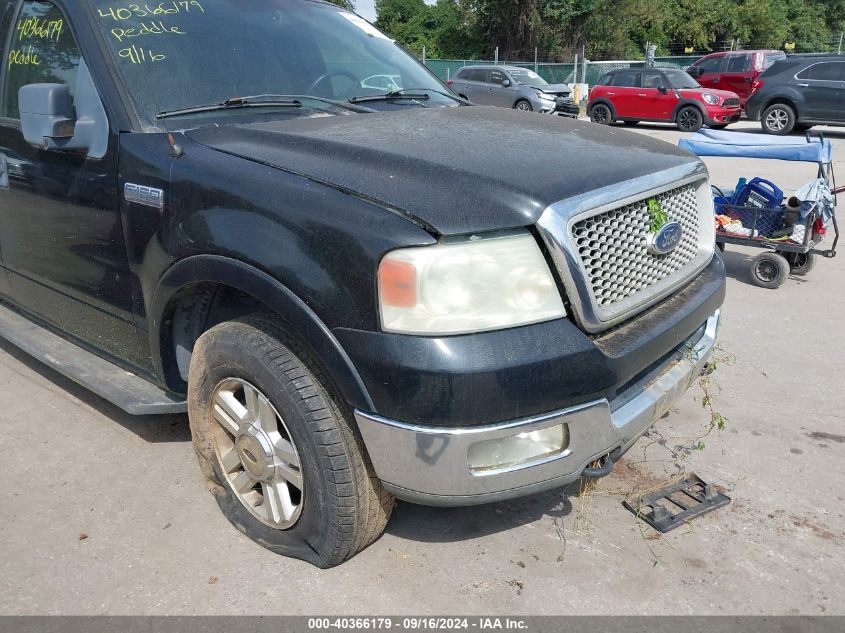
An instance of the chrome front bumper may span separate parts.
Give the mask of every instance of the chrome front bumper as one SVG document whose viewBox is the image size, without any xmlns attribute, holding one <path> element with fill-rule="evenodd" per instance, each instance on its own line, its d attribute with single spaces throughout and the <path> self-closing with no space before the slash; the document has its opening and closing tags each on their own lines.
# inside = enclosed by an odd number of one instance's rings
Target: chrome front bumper
<svg viewBox="0 0 845 633">
<path fill-rule="evenodd" d="M 359 411 L 355 416 L 377 475 L 398 498 L 427 505 L 446 506 L 474 505 L 527 495 L 563 486 L 577 479 L 592 461 L 611 452 L 618 456 L 627 451 L 653 423 L 672 407 L 699 375 L 709 359 L 715 346 L 720 314 L 717 310 L 681 350 L 652 374 L 646 383 L 633 386 L 637 393 L 622 395 L 617 402 L 601 399 L 560 411 L 510 422 L 470 428 L 437 428 L 406 424 Z M 566 423 L 569 433 L 568 449 L 553 457 L 513 467 L 473 474 L 468 465 L 468 449 L 475 443 L 534 431 Z"/>
</svg>

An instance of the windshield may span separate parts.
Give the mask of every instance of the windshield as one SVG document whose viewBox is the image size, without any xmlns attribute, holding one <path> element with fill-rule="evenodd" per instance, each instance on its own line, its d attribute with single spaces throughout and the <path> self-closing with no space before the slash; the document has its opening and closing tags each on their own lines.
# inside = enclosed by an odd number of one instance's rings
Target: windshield
<svg viewBox="0 0 845 633">
<path fill-rule="evenodd" d="M 687 73 L 683 70 L 669 69 L 662 69 L 667 78 L 671 87 L 677 89 L 692 89 L 701 87 L 699 83 Z"/>
<path fill-rule="evenodd" d="M 519 84 L 538 86 L 549 85 L 546 81 L 536 73 L 527 69 L 525 70 L 510 70 L 508 71 L 512 78 Z"/>
<path fill-rule="evenodd" d="M 357 15 L 331 5 L 304 0 L 174 0 L 146 4 L 114 0 L 88 0 L 117 67 L 141 117 L 153 122 L 157 113 L 221 102 L 234 97 L 254 95 L 312 95 L 345 102 L 354 97 L 383 94 L 403 89 L 448 91 L 428 70 L 378 30 Z M 447 96 L 431 92 L 428 100 L 393 100 L 372 104 L 371 108 L 427 107 L 458 104 Z M 286 116 L 313 114 L 313 109 L 336 113 L 338 108 L 313 100 L 303 101 L 303 108 L 261 109 Z M 212 113 L 216 116 L 237 116 L 238 109 Z"/>
</svg>

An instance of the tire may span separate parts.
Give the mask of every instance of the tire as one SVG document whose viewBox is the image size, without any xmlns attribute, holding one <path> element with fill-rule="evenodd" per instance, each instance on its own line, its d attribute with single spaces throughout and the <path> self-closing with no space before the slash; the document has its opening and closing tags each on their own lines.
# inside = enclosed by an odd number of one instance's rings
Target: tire
<svg viewBox="0 0 845 633">
<path fill-rule="evenodd" d="M 613 121 L 613 114 L 609 106 L 603 103 L 598 103 L 590 108 L 590 118 L 592 122 L 603 125 L 610 125 Z"/>
<path fill-rule="evenodd" d="M 687 106 L 680 109 L 676 117 L 676 125 L 681 131 L 690 133 L 697 132 L 704 124 L 704 119 L 700 110 L 694 106 Z"/>
<path fill-rule="evenodd" d="M 790 273 L 790 266 L 786 259 L 781 255 L 773 252 L 766 252 L 756 256 L 752 262 L 751 269 L 752 279 L 757 286 L 768 289 L 777 289 L 786 281 Z"/>
<path fill-rule="evenodd" d="M 624 125 L 631 127 L 636 126 L 641 122 L 636 120 L 632 121 L 628 120 L 630 121 L 624 121 Z"/>
<path fill-rule="evenodd" d="M 518 101 L 514 104 L 514 109 L 522 111 L 529 112 L 533 111 L 533 107 L 531 103 L 526 100 L 522 99 Z"/>
<path fill-rule="evenodd" d="M 200 466 L 223 514 L 246 536 L 275 553 L 301 559 L 323 569 L 338 565 L 367 547 L 383 533 L 395 501 L 376 478 L 359 435 L 338 398 L 304 348 L 270 317 L 256 316 L 223 323 L 205 332 L 197 341 L 191 357 L 188 392 L 189 417 L 194 446 Z"/>
<path fill-rule="evenodd" d="M 764 131 L 770 134 L 781 136 L 786 135 L 793 131 L 795 124 L 795 112 L 789 105 L 781 103 L 776 103 L 766 108 L 761 115 L 761 126 Z"/>
<path fill-rule="evenodd" d="M 815 254 L 811 252 L 806 253 L 794 253 L 784 254 L 789 264 L 791 274 L 799 276 L 805 276 L 812 271 L 816 264 L 817 258 Z"/>
</svg>

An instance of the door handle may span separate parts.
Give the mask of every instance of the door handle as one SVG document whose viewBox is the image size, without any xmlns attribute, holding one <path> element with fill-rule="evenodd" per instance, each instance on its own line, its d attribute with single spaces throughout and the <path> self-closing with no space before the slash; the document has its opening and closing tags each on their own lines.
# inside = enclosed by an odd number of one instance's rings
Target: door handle
<svg viewBox="0 0 845 633">
<path fill-rule="evenodd" d="M 638 96 L 641 97 L 645 97 L 648 95 L 645 93 L 638 93 L 637 97 Z"/>
<path fill-rule="evenodd" d="M 614 92 L 607 92 L 607 95 L 610 96 L 615 96 L 616 93 Z"/>
<path fill-rule="evenodd" d="M 798 83 L 800 84 L 796 84 L 800 87 L 809 87 L 809 84 L 807 83 Z"/>
</svg>

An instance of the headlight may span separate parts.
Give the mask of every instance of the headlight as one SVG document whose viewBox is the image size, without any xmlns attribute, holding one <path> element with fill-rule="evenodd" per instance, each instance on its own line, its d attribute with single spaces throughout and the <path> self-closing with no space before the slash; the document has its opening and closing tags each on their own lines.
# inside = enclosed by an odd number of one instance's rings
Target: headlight
<svg viewBox="0 0 845 633">
<path fill-rule="evenodd" d="M 378 271 L 378 284 L 382 329 L 387 332 L 427 335 L 450 335 L 502 329 L 560 318 L 566 314 L 558 288 L 536 241 L 527 231 L 498 236 L 443 242 L 436 245 L 396 250 L 384 256 Z"/>
<path fill-rule="evenodd" d="M 711 105 L 718 105 L 721 99 L 715 95 L 706 93 L 702 96 L 705 102 Z"/>
<path fill-rule="evenodd" d="M 536 95 L 539 98 L 545 100 L 550 100 L 554 101 L 556 96 L 542 92 L 537 92 Z"/>
</svg>

